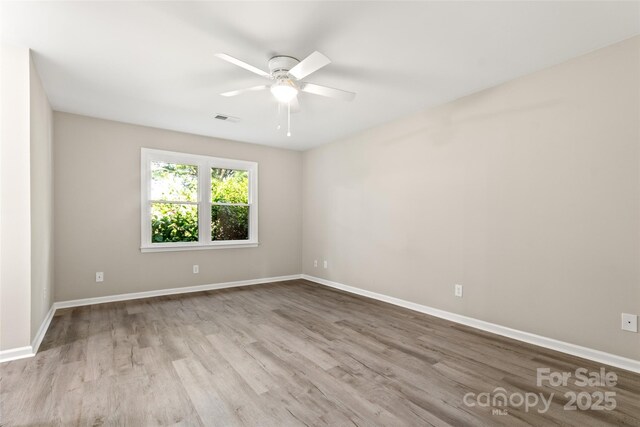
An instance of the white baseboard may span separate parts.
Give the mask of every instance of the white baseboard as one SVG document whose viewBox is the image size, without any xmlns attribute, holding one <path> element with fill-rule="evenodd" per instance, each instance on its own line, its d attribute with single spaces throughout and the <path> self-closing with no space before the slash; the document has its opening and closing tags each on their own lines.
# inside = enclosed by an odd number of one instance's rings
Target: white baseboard
<svg viewBox="0 0 640 427">
<path fill-rule="evenodd" d="M 55 313 L 55 304 L 52 305 L 45 318 L 41 324 L 39 329 L 34 338 L 31 346 L 33 354 L 37 353 L 39 347 L 42 342 L 51 322 L 53 317 Z"/>
<path fill-rule="evenodd" d="M 299 279 L 303 277 L 300 273 L 295 275 L 281 276 L 246 280 L 177 288 L 123 294 L 100 297 L 63 301 L 54 303 L 42 323 L 33 341 L 31 346 L 27 346 L 8 350 L 0 351 L 0 363 L 35 356 L 56 311 L 58 309 L 105 303 L 130 300 L 160 296 L 188 293 L 261 284 Z"/>
<path fill-rule="evenodd" d="M 26 346 L 2 351 L 0 351 L 0 363 L 2 363 L 34 356 L 36 353 L 44 337 L 53 317 L 55 310 L 54 305 L 52 305 L 47 313 L 36 334 L 30 346 Z"/>
<path fill-rule="evenodd" d="M 22 347 L 0 351 L 0 363 L 21 359 L 34 356 L 34 353 L 31 346 Z"/>
<path fill-rule="evenodd" d="M 300 279 L 301 277 L 300 273 L 295 275 L 281 276 L 220 283 L 214 284 L 208 284 L 195 286 L 165 289 L 132 293 L 114 295 L 99 297 L 81 299 L 64 301 L 54 303 L 55 309 L 67 308 L 90 305 L 147 298 L 153 297 L 179 294 L 237 287 Z"/>
<path fill-rule="evenodd" d="M 423 305 L 378 293 L 373 292 L 320 278 L 303 274 L 302 278 L 316 283 L 385 302 L 437 317 L 492 333 L 568 354 L 634 372 L 640 373 L 640 361 L 573 344 L 495 324 L 469 317 Z"/>
</svg>

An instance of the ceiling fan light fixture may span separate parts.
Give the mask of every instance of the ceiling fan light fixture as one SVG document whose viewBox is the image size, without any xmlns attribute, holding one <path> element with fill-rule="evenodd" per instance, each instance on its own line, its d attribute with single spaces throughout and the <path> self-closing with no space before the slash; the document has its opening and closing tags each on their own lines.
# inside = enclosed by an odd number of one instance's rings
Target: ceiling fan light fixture
<svg viewBox="0 0 640 427">
<path fill-rule="evenodd" d="M 272 85 L 270 89 L 273 95 L 279 102 L 288 104 L 291 101 L 296 97 L 299 91 L 298 89 L 292 81 L 288 79 L 281 79 Z"/>
</svg>

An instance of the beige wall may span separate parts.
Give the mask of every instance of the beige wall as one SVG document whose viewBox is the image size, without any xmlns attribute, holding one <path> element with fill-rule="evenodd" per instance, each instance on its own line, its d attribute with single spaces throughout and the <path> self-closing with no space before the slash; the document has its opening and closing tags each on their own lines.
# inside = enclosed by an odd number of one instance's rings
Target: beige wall
<svg viewBox="0 0 640 427">
<path fill-rule="evenodd" d="M 34 64 L 31 59 L 30 64 L 30 174 L 31 236 L 31 340 L 33 340 L 53 302 L 53 196 L 52 111 L 45 92 Z"/>
<path fill-rule="evenodd" d="M 56 112 L 54 116 L 55 210 L 55 301 L 74 299 L 285 275 L 299 274 L 301 269 L 301 153 L 293 151 L 203 137 Z M 177 151 L 259 162 L 259 248 L 224 249 L 153 253 L 140 253 L 140 147 Z M 94 276 L 97 271 L 105 272 L 105 282 L 96 284 Z M 192 274 L 192 264 L 200 265 L 200 274 Z"/>
<path fill-rule="evenodd" d="M 0 48 L 0 94 L 1 110 L 0 125 L 1 142 L 0 149 L 0 351 L 30 346 L 30 272 L 31 244 L 29 219 L 30 205 L 30 131 L 29 69 L 30 61 L 28 48 L 2 44 Z"/>
<path fill-rule="evenodd" d="M 640 209 L 639 160 L 640 38 L 637 37 L 568 62 L 305 153 L 303 160 L 303 271 L 308 274 L 525 331 L 640 360 L 640 334 L 620 331 L 621 312 L 640 314 Z M 464 299 L 453 297 L 453 284 L 464 284 Z M 321 259 L 328 259 L 329 269 L 323 269 Z M 320 268 L 313 268 L 313 259 L 320 259 Z"/>
</svg>

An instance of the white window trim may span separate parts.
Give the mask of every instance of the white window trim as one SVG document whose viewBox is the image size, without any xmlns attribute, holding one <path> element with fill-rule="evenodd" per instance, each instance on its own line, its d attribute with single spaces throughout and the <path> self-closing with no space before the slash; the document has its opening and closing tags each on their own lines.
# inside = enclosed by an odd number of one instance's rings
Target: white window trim
<svg viewBox="0 0 640 427">
<path fill-rule="evenodd" d="M 161 150 L 141 148 L 141 252 L 154 252 L 256 247 L 259 245 L 258 238 L 258 164 L 254 162 L 213 157 Z M 150 200 L 151 188 L 150 165 L 151 161 L 156 161 L 194 165 L 198 166 L 198 226 L 199 234 L 198 242 L 185 242 L 151 243 L 151 207 Z M 241 169 L 249 172 L 249 240 L 211 241 L 211 168 Z"/>
</svg>

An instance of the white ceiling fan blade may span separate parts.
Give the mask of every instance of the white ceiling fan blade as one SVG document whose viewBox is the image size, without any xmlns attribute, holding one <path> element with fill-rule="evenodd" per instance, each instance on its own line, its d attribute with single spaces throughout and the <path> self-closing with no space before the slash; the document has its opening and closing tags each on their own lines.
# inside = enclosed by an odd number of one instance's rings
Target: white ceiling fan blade
<svg viewBox="0 0 640 427">
<path fill-rule="evenodd" d="M 258 85 L 260 86 L 256 86 L 248 88 L 231 91 L 225 92 L 220 94 L 221 96 L 230 97 L 239 95 L 247 92 L 263 90 L 268 88 L 268 86 L 266 85 Z"/>
<path fill-rule="evenodd" d="M 288 73 L 299 80 L 305 77 L 323 67 L 327 65 L 332 62 L 326 56 L 319 52 L 315 51 L 295 66 Z"/>
<path fill-rule="evenodd" d="M 340 99 L 346 101 L 351 101 L 355 98 L 356 94 L 354 92 L 350 92 L 342 90 L 319 85 L 314 84 L 310 83 L 304 83 L 301 87 L 301 91 L 317 95 L 333 98 Z"/>
<path fill-rule="evenodd" d="M 259 75 L 263 77 L 270 78 L 270 74 L 258 68 L 244 62 L 238 59 L 223 53 L 218 53 L 214 55 L 221 59 L 240 67 Z"/>
</svg>

